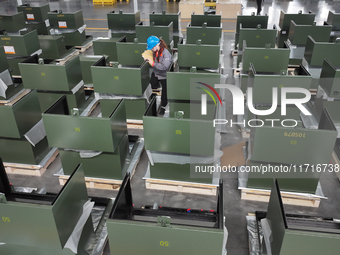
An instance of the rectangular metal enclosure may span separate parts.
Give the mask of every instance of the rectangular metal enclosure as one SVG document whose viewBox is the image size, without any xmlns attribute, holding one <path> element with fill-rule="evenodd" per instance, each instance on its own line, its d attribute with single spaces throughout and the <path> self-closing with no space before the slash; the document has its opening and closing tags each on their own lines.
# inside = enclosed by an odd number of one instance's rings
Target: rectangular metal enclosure
<svg viewBox="0 0 340 255">
<path fill-rule="evenodd" d="M 136 41 L 131 43 L 129 42 L 118 42 L 116 43 L 118 63 L 122 65 L 137 66 L 141 66 L 144 61 L 142 54 L 147 48 L 146 40 L 145 42 L 144 42 L 136 40 Z"/>
<path fill-rule="evenodd" d="M 270 48 L 275 48 L 275 44 L 277 32 L 276 28 L 272 29 L 262 28 L 245 28 L 241 27 L 240 29 L 239 36 L 239 41 L 234 43 L 239 45 L 238 46 L 238 50 L 242 50 L 243 48 L 243 41 L 247 41 L 246 42 L 247 47 L 263 48 L 267 45 L 270 45 Z"/>
<path fill-rule="evenodd" d="M 136 34 L 136 38 L 138 38 L 139 42 L 146 42 L 149 36 L 154 35 L 164 40 L 166 44 L 167 44 L 169 48 L 173 40 L 173 23 L 171 22 L 168 24 L 163 26 L 159 25 L 152 25 L 154 24 L 147 25 L 143 24 L 139 24 L 135 26 Z"/>
<path fill-rule="evenodd" d="M 108 28 L 115 31 L 120 31 L 118 30 L 127 31 L 131 31 L 135 30 L 135 25 L 139 23 L 140 21 L 140 11 L 138 11 L 134 13 L 123 13 L 123 11 L 112 11 L 107 14 Z"/>
<path fill-rule="evenodd" d="M 216 15 L 198 14 L 192 14 L 191 17 L 191 25 L 194 26 L 201 26 L 204 24 L 202 23 L 207 23 L 207 27 L 220 27 L 221 25 L 221 15 L 215 14 Z"/>
<path fill-rule="evenodd" d="M 145 61 L 140 67 L 125 67 L 121 66 L 115 67 L 106 66 L 104 59 L 104 57 L 96 62 L 91 68 L 94 90 L 99 93 L 105 93 L 127 95 L 133 95 L 142 96 L 145 90 L 149 84 L 149 63 Z"/>
<path fill-rule="evenodd" d="M 0 17 L 0 30 L 6 29 L 5 30 L 8 32 L 12 33 L 17 32 L 22 29 L 25 28 L 25 18 L 23 13 L 21 12 L 18 13 L 10 15 L 1 14 Z"/>
<path fill-rule="evenodd" d="M 39 56 L 39 57 L 47 59 L 59 59 L 66 54 L 67 50 L 65 44 L 65 42 L 63 36 L 59 35 L 53 35 L 55 36 L 47 35 L 39 35 L 38 37 L 39 39 L 40 47 L 43 52 Z"/>
<path fill-rule="evenodd" d="M 197 40 L 201 40 L 202 45 L 203 44 L 210 45 L 220 45 L 222 36 L 222 27 L 209 27 L 204 24 L 200 26 L 193 26 L 193 25 L 189 23 L 186 29 L 187 29 L 187 39 L 186 43 L 189 44 L 196 44 Z"/>
<path fill-rule="evenodd" d="M 40 46 L 37 31 L 32 31 L 22 35 L 8 35 L 0 34 L 0 46 L 4 46 L 5 53 L 9 56 L 29 56 L 34 53 L 40 49 Z"/>
<path fill-rule="evenodd" d="M 126 41 L 126 37 L 121 37 L 123 38 L 99 38 L 93 41 L 93 49 L 94 55 L 107 55 L 108 57 L 108 61 L 117 61 L 118 59 L 117 52 L 117 48 L 116 46 L 117 42 L 121 42 Z"/>
<path fill-rule="evenodd" d="M 307 37 L 310 36 L 316 41 L 319 42 L 329 42 L 332 26 L 330 25 L 326 25 L 318 26 L 314 24 L 315 25 L 301 25 L 297 24 L 293 21 L 291 21 L 291 25 L 290 26 L 288 39 L 290 40 L 293 45 L 306 45 L 307 41 Z"/>
<path fill-rule="evenodd" d="M 217 201 L 217 210 L 208 211 L 191 209 L 189 214 L 186 209 L 166 207 L 160 207 L 153 209 L 149 205 L 140 209 L 133 206 L 131 186 L 128 174 L 124 180 L 115 201 L 110 217 L 107 221 L 108 235 L 110 246 L 110 250 L 114 251 L 118 254 L 142 255 L 153 254 L 162 254 L 166 255 L 175 254 L 183 254 L 187 253 L 201 255 L 202 254 L 220 255 L 224 249 L 223 244 L 224 237 L 223 204 L 223 183 L 220 183 Z M 135 244 L 131 246 L 131 241 Z M 125 236 L 129 236 L 128 240 Z"/>
</svg>

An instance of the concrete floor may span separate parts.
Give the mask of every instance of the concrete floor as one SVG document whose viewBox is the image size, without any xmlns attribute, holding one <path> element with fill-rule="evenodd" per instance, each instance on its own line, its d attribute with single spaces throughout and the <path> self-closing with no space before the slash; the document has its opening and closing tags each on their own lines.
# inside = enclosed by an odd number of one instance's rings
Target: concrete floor
<svg viewBox="0 0 340 255">
<path fill-rule="evenodd" d="M 228 255 L 245 255 L 249 254 L 245 215 L 256 210 L 266 210 L 267 203 L 241 200 L 238 188 L 237 174 L 223 173 L 225 198 L 224 203 L 226 224 L 229 234 L 227 245 Z M 216 209 L 215 197 L 171 192 L 146 190 L 144 182 L 142 178 L 145 174 L 147 163 L 147 157 L 144 151 L 132 181 L 133 194 L 135 206 L 157 203 L 164 206 L 185 207 L 205 209 Z M 117 3 L 112 6 L 98 6 L 94 7 L 91 0 L 75 0 L 71 1 L 62 0 L 49 2 L 51 10 L 60 9 L 66 12 L 82 10 L 87 27 L 86 33 L 95 37 L 106 37 L 108 33 L 106 17 L 107 13 L 113 10 L 133 11 L 133 1 Z M 270 3 L 265 2 L 263 13 L 268 13 L 270 26 L 278 24 L 280 10 L 290 13 L 296 13 L 301 9 L 304 13 L 310 10 L 316 14 L 317 24 L 321 24 L 327 19 L 328 11 L 340 12 L 340 2 L 334 1 L 325 1 L 298 0 L 294 1 L 274 1 Z M 321 178 L 321 185 L 327 200 L 323 200 L 318 208 L 311 208 L 299 206 L 284 206 L 287 213 L 295 213 L 336 218 L 340 219 L 340 186 L 339 181 L 333 173 L 324 173 Z M 59 156 L 41 177 L 33 177 L 13 175 L 9 176 L 11 182 L 16 186 L 41 187 L 47 187 L 48 191 L 57 192 L 60 188 L 57 178 L 52 175 L 61 167 Z M 236 22 L 232 20 L 227 20 L 223 22 L 224 38 L 224 49 L 225 73 L 229 75 L 227 84 L 235 84 L 232 69 L 232 58 L 229 53 L 233 42 Z M 162 0 L 156 1 L 138 0 L 138 7 L 141 12 L 141 19 L 147 22 L 149 13 L 153 11 L 160 12 L 165 9 L 168 13 L 178 12 L 178 4 Z M 236 128 L 227 127 L 228 133 L 222 135 L 222 147 L 233 145 L 242 141 L 242 136 Z M 0 5 L 0 13 L 16 13 L 16 1 L 8 0 L 1 0 Z M 117 192 L 113 191 L 88 189 L 90 196 L 116 197 Z M 255 1 L 243 1 L 243 14 L 249 14 L 256 11 Z M 231 96 L 227 94 L 227 119 L 232 118 L 232 107 Z M 26 3 L 48 3 L 48 1 L 22 1 Z M 140 130 L 130 130 L 130 133 L 143 135 Z M 186 27 L 187 21 L 182 21 L 182 29 Z M 110 254 L 107 247 L 104 254 Z M 84 54 L 90 54 L 90 50 Z"/>
</svg>

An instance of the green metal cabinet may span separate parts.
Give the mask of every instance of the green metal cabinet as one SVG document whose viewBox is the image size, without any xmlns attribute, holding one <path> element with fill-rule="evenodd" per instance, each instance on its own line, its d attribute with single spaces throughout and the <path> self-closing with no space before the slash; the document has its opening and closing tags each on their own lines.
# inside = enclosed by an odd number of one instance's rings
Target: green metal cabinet
<svg viewBox="0 0 340 255">
<path fill-rule="evenodd" d="M 39 55 L 40 58 L 47 59 L 59 59 L 63 57 L 66 54 L 67 50 L 65 44 L 64 38 L 63 36 L 53 35 L 55 36 L 47 35 L 39 35 L 39 39 L 40 47 L 42 50 L 42 54 Z"/>
<path fill-rule="evenodd" d="M 340 29 L 340 15 L 339 13 L 335 13 L 331 11 L 329 11 L 327 19 L 327 24 L 332 25 L 333 28 L 331 29 L 334 31 L 339 31 Z"/>
<path fill-rule="evenodd" d="M 143 64 L 144 60 L 142 56 L 142 54 L 147 48 L 147 46 L 146 41 L 142 43 L 137 41 L 131 43 L 129 42 L 116 42 L 118 63 L 122 65 L 139 66 Z"/>
<path fill-rule="evenodd" d="M 331 25 L 326 25 L 318 26 L 314 24 L 315 25 L 303 25 L 297 24 L 293 21 L 291 21 L 291 25 L 290 25 L 288 38 L 293 45 L 306 45 L 307 41 L 307 37 L 310 36 L 316 41 L 319 42 L 329 42 L 331 33 L 332 27 Z"/>
<path fill-rule="evenodd" d="M 129 135 L 125 134 L 114 153 L 104 152 L 94 157 L 84 158 L 80 157 L 80 153 L 72 150 L 59 149 L 59 153 L 64 174 L 66 175 L 70 175 L 77 164 L 82 164 L 84 171 L 85 177 L 96 178 L 109 179 L 122 180 L 125 175 L 124 168 L 126 164 L 126 160 L 129 154 L 129 141 L 128 136 Z"/>
<path fill-rule="evenodd" d="M 108 28 L 115 31 L 123 30 L 124 31 L 128 31 L 135 30 L 135 25 L 139 23 L 140 21 L 140 11 L 138 11 L 134 13 L 123 13 L 123 11 L 113 11 L 107 14 L 108 25 Z"/>
<path fill-rule="evenodd" d="M 0 137 L 13 138 L 20 138 L 34 126 L 41 118 L 41 112 L 37 96 L 37 91 L 33 90 L 12 105 L 1 105 L 0 108 L 1 127 L 0 132 Z"/>
<path fill-rule="evenodd" d="M 307 62 L 310 66 L 320 67 L 324 64 L 324 59 L 326 59 L 336 66 L 340 66 L 340 61 L 338 57 L 337 57 L 340 53 L 340 43 L 317 42 L 315 39 L 310 36 L 308 36 L 308 37 L 305 49 L 304 57 Z"/>
<path fill-rule="evenodd" d="M 220 60 L 220 45 L 211 45 L 179 44 L 178 47 L 178 65 L 181 67 L 190 67 L 195 66 L 198 68 L 211 68 L 215 69 L 219 68 Z"/>
<path fill-rule="evenodd" d="M 48 12 L 48 18 L 53 29 L 77 29 L 83 26 L 84 24 L 83 15 L 81 10 L 75 12 L 65 13 L 60 10 L 56 10 L 54 11 Z"/>
<path fill-rule="evenodd" d="M 0 47 L 0 73 L 1 73 L 9 68 L 9 66 L 6 56 L 5 52 L 3 47 Z"/>
<path fill-rule="evenodd" d="M 79 110 L 80 114 L 84 111 L 94 98 L 94 92 L 90 90 L 85 90 L 83 85 L 78 90 L 74 92 L 70 91 L 56 92 L 58 91 L 47 91 L 39 90 L 38 93 L 39 102 L 41 110 L 41 112 L 43 112 L 47 110 L 63 95 L 67 96 L 66 97 L 69 111 L 70 111 L 74 108 L 80 109 Z"/>
<path fill-rule="evenodd" d="M 104 56 L 92 55 L 81 55 L 79 56 L 81 69 L 82 73 L 82 77 L 85 85 L 89 85 L 93 86 L 92 76 L 91 67 L 94 64 Z M 108 58 L 106 58 L 106 61 L 108 61 Z"/>
<path fill-rule="evenodd" d="M 34 146 L 29 142 L 27 141 L 25 137 L 19 138 L 18 139 L 4 138 L 0 137 L 0 154 L 2 158 L 5 162 L 23 164 L 37 165 L 41 163 L 41 162 L 46 156 L 50 150 L 46 137 Z"/>
<path fill-rule="evenodd" d="M 166 26 L 172 22 L 173 24 L 173 32 L 174 48 L 177 48 L 178 44 L 179 41 L 182 36 L 181 29 L 181 12 L 175 13 L 167 13 L 163 10 L 162 13 L 157 13 L 153 12 L 149 14 L 150 23 L 152 23 L 157 26 Z"/>
<path fill-rule="evenodd" d="M 159 37 L 161 37 L 170 48 L 170 46 L 173 40 L 173 23 L 171 22 L 167 25 L 162 26 L 158 25 L 151 24 L 149 25 L 139 24 L 135 26 L 136 32 L 136 39 L 137 37 L 140 42 L 147 42 L 148 37 L 152 35 Z"/>
<path fill-rule="evenodd" d="M 121 37 L 123 38 L 99 38 L 93 41 L 93 51 L 95 55 L 107 55 L 108 57 L 108 61 L 118 61 L 117 48 L 117 43 L 120 42 L 126 41 L 126 37 Z"/>
<path fill-rule="evenodd" d="M 340 98 L 340 85 L 339 81 L 340 77 L 340 71 L 334 64 L 333 66 L 333 62 L 328 60 L 329 59 L 325 59 L 323 63 L 322 71 L 321 72 L 319 84 L 325 91 L 329 97 L 334 98 Z"/>
<path fill-rule="evenodd" d="M 82 80 L 82 76 L 80 63 L 79 56 L 74 57 L 67 61 L 64 65 L 60 65 L 56 61 L 44 60 L 40 64 L 38 55 L 33 55 L 33 56 L 24 61 L 19 64 L 20 72 L 24 83 L 24 87 L 29 88 L 35 88 L 40 90 L 59 91 L 70 91 Z"/>
<path fill-rule="evenodd" d="M 184 112 L 184 118 L 176 118 L 174 115 L 167 118 L 156 117 L 156 101 L 154 97 L 143 118 L 145 145 L 146 150 L 173 153 L 210 156 L 214 155 L 214 144 L 215 128 L 213 125 L 214 111 L 216 109 L 212 108 L 213 113 L 209 113 L 210 120 L 202 119 L 189 119 L 190 115 L 187 110 L 182 107 L 178 107 Z M 195 107 L 200 109 L 200 103 L 191 103 L 189 107 Z"/>
<path fill-rule="evenodd" d="M 270 48 L 253 48 L 244 46 L 244 50 L 242 56 L 243 72 L 248 72 L 250 67 L 250 63 L 252 63 L 255 69 L 258 73 L 262 72 L 279 73 L 283 70 L 287 70 L 289 59 L 290 49 Z"/>
<path fill-rule="evenodd" d="M 74 116 L 54 113 L 59 109 L 57 107 L 65 101 L 65 97 L 62 97 L 56 104 L 43 114 L 43 120 L 49 144 L 54 147 L 78 150 L 89 150 L 109 152 L 115 152 L 121 140 L 127 131 L 126 119 L 125 114 L 125 109 L 123 100 L 116 100 L 116 106 L 112 109 L 111 114 L 107 117 L 92 117 L 78 116 L 75 114 Z"/>
<path fill-rule="evenodd" d="M 48 19 L 48 14 L 46 13 L 50 12 L 50 9 L 49 4 L 47 4 L 39 6 L 32 6 L 29 4 L 24 4 L 17 7 L 18 12 L 23 12 L 25 16 L 25 20 L 28 21 L 43 22 Z"/>
<path fill-rule="evenodd" d="M 241 23 L 241 27 L 239 33 L 239 41 L 234 43 L 239 45 L 238 46 L 238 50 L 242 50 L 243 48 L 243 41 L 247 41 L 246 42 L 247 47 L 262 48 L 269 44 L 271 48 L 275 48 L 275 44 L 277 32 L 276 28 L 272 29 L 262 28 L 243 28 Z"/>
<path fill-rule="evenodd" d="M 192 70 L 185 69 L 181 69 L 177 72 L 167 72 L 167 95 L 169 100 L 201 100 L 201 96 L 202 90 L 197 89 L 198 82 L 202 82 L 206 83 L 212 87 L 216 84 L 220 84 L 221 75 L 217 73 L 206 72 L 198 70 L 195 72 Z M 208 100 L 211 100 L 209 96 Z"/>
<path fill-rule="evenodd" d="M 1 14 L 0 17 L 0 30 L 2 30 L 4 29 L 8 32 L 17 32 L 22 29 L 25 28 L 25 18 L 23 13 L 21 12 L 11 15 L 7 15 Z"/>
<path fill-rule="evenodd" d="M 103 93 L 117 94 L 128 95 L 133 95 L 142 96 L 145 90 L 149 84 L 149 63 L 145 62 L 139 67 L 112 67 L 106 66 L 104 60 L 102 59 L 95 64 L 91 67 L 93 82 L 94 89 L 96 92 Z"/>
<path fill-rule="evenodd" d="M 186 43 L 189 44 L 196 44 L 197 40 L 201 40 L 202 45 L 203 44 L 210 45 L 220 45 L 220 41 L 222 36 L 222 27 L 208 27 L 205 22 L 203 25 L 199 26 L 193 26 L 189 23 L 187 27 L 187 35 L 186 33 L 187 38 Z"/>
<path fill-rule="evenodd" d="M 281 92 L 281 88 L 285 87 L 292 87 L 303 88 L 309 90 L 311 86 L 312 82 L 312 77 L 304 67 L 301 65 L 293 75 L 289 75 L 289 73 L 284 72 L 283 74 L 277 75 L 257 74 L 255 68 L 251 63 L 251 69 L 249 73 L 248 82 L 248 87 L 253 87 L 253 95 L 252 99 L 254 104 L 272 104 L 272 88 L 277 88 L 277 99 L 280 104 Z M 289 93 L 289 98 L 304 98 L 306 95 L 299 93 Z"/>
<path fill-rule="evenodd" d="M 201 26 L 204 24 L 202 23 L 207 23 L 207 26 L 210 27 L 220 27 L 221 25 L 221 15 L 211 15 L 203 14 L 205 15 L 197 14 L 192 14 L 191 17 L 191 25 L 194 26 Z"/>
<path fill-rule="evenodd" d="M 276 172 L 275 175 L 280 183 L 281 189 L 285 191 L 298 192 L 315 193 L 321 173 L 314 171 L 305 171 L 304 164 L 314 165 L 315 169 L 318 164 L 327 164 L 329 163 L 337 136 L 337 132 L 327 112 L 321 118 L 322 125 L 317 129 L 294 128 L 280 127 L 269 127 L 267 126 L 252 128 L 251 133 L 251 157 L 250 166 L 280 166 L 281 164 L 290 166 L 291 164 L 297 166 L 297 173 L 293 170 L 288 172 Z M 271 185 L 271 180 L 273 173 L 254 172 L 249 172 L 247 186 L 249 188 L 270 189 Z M 303 173 L 299 172 L 299 165 L 303 165 Z"/>
<path fill-rule="evenodd" d="M 111 253 L 116 254 L 142 255 L 159 254 L 169 255 L 178 254 L 194 254 L 201 255 L 205 254 L 220 255 L 226 248 L 222 246 L 226 240 L 224 239 L 223 202 L 223 186 L 220 184 L 217 206 L 217 210 L 207 211 L 203 210 L 175 208 L 167 207 L 163 206 L 152 210 L 149 206 L 144 206 L 142 210 L 133 206 L 131 186 L 127 176 L 124 180 L 116 199 L 110 217 L 107 221 L 108 236 Z"/>
<path fill-rule="evenodd" d="M 68 181 L 57 195 L 47 194 L 45 200 L 38 196 L 22 194 L 16 201 L 15 194 L 8 195 L 8 201 L 0 203 L 0 216 L 3 218 L 8 217 L 8 221 L 1 221 L 0 226 L 1 230 L 0 237 L 3 243 L 0 247 L 0 254 L 15 254 L 38 255 L 48 254 L 55 255 L 75 255 L 72 251 L 64 247 L 83 212 L 83 206 L 88 199 L 83 170 L 79 166 Z M 94 234 L 91 215 L 87 220 L 81 234 L 79 244 L 77 244 L 77 254 L 81 255 L 88 254 L 86 251 L 86 243 Z"/>
<path fill-rule="evenodd" d="M 287 41 L 289 33 L 290 25 L 292 19 L 296 24 L 301 25 L 312 25 L 314 21 L 315 17 L 315 14 L 311 12 L 304 14 L 300 11 L 296 14 L 288 14 L 281 10 L 280 14 L 279 25 L 279 31 L 277 40 L 277 44 L 280 48 L 284 47 L 284 41 Z"/>
<path fill-rule="evenodd" d="M 4 46 L 5 52 L 7 55 L 12 56 L 29 56 L 40 49 L 40 46 L 37 32 L 36 31 L 32 31 L 22 35 L 0 35 L 0 46 Z"/>
</svg>

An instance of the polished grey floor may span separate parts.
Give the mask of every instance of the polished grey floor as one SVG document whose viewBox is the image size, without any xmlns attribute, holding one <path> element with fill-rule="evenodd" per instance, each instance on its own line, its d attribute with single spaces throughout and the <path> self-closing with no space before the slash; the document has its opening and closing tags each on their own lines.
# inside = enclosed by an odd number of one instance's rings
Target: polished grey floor
<svg viewBox="0 0 340 255">
<path fill-rule="evenodd" d="M 260 210 L 265 210 L 268 203 L 241 200 L 238 185 L 237 174 L 228 173 L 223 175 L 225 199 L 224 204 L 226 224 L 229 234 L 227 245 L 228 255 L 245 255 L 249 254 L 245 215 Z M 156 202 L 160 205 L 208 209 L 216 209 L 215 197 L 172 192 L 146 190 L 144 182 L 142 178 L 145 174 L 147 163 L 147 157 L 144 151 L 132 181 L 133 192 L 135 207 Z M 49 3 L 52 10 L 60 9 L 66 12 L 82 10 L 87 27 L 86 33 L 95 37 L 106 37 L 108 33 L 106 17 L 107 13 L 113 10 L 133 11 L 133 1 L 127 2 L 119 2 L 111 6 L 94 6 L 90 0 L 75 0 L 69 1 L 62 0 L 58 1 L 22 1 L 26 3 L 38 4 Z M 324 1 L 296 0 L 294 1 L 281 1 L 265 2 L 263 12 L 269 15 L 270 26 L 278 24 L 280 10 L 290 13 L 296 13 L 301 9 L 304 13 L 310 10 L 317 14 L 316 18 L 317 24 L 321 24 L 327 19 L 328 11 L 340 12 L 340 1 Z M 310 208 L 299 206 L 285 206 L 286 213 L 298 213 L 310 215 L 316 215 L 340 219 L 340 183 L 333 173 L 324 173 L 321 178 L 321 183 L 325 196 L 329 198 L 322 201 L 319 208 Z M 19 186 L 47 187 L 48 191 L 57 192 L 60 188 L 57 178 L 52 175 L 60 168 L 60 159 L 58 159 L 51 165 L 42 177 L 9 176 L 12 183 Z M 224 60 L 229 84 L 235 84 L 232 68 L 233 59 L 229 53 L 233 42 L 235 29 L 235 20 L 223 20 L 224 38 Z M 166 0 L 152 1 L 143 0 L 138 2 L 138 8 L 141 12 L 141 18 L 148 23 L 148 14 L 153 11 L 160 12 L 165 9 L 168 13 L 178 12 L 178 3 L 168 2 Z M 242 136 L 236 128 L 227 128 L 228 133 L 222 135 L 222 147 L 233 145 L 242 141 Z M 0 13 L 16 13 L 16 1 L 2 0 L 0 4 Z M 97 196 L 115 197 L 117 192 L 111 191 L 89 189 L 89 195 Z M 255 1 L 243 1 L 243 14 L 249 14 L 256 11 Z M 232 118 L 232 105 L 231 96 L 227 94 L 227 119 Z M 188 20 L 182 20 L 182 31 L 186 26 Z M 142 135 L 142 131 L 130 130 L 131 133 L 138 133 Z M 109 254 L 107 249 L 104 254 Z M 90 50 L 84 54 L 90 54 Z"/>
</svg>

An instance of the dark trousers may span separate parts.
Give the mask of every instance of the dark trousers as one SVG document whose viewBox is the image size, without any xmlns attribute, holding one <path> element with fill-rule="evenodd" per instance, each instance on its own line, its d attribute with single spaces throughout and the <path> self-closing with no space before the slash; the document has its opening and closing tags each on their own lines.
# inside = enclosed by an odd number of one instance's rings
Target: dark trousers
<svg viewBox="0 0 340 255">
<path fill-rule="evenodd" d="M 158 79 L 155 75 L 153 71 L 151 77 L 150 81 L 152 89 L 156 89 L 159 88 L 159 83 L 161 84 L 162 88 L 161 102 L 161 106 L 165 107 L 167 104 L 168 99 L 167 98 L 167 83 L 166 79 Z"/>
<path fill-rule="evenodd" d="M 256 0 L 257 4 L 257 15 L 259 15 L 260 14 L 262 10 L 262 6 L 263 0 Z"/>
</svg>

